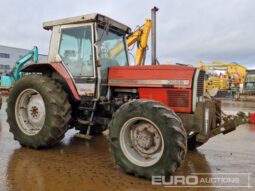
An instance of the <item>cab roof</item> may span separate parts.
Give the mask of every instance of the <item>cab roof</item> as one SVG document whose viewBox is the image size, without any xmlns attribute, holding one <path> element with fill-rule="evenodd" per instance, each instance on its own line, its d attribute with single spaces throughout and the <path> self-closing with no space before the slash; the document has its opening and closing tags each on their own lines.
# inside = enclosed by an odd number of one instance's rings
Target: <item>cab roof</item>
<svg viewBox="0 0 255 191">
<path fill-rule="evenodd" d="M 52 21 L 44 22 L 43 24 L 43 28 L 47 30 L 53 30 L 51 29 L 55 26 L 71 24 L 79 24 L 84 23 L 95 22 L 100 23 L 104 25 L 107 24 L 111 27 L 118 29 L 123 32 L 128 34 L 129 33 L 131 32 L 131 29 L 127 26 L 115 20 L 101 14 L 95 13 L 91 14 L 67 18 Z"/>
</svg>

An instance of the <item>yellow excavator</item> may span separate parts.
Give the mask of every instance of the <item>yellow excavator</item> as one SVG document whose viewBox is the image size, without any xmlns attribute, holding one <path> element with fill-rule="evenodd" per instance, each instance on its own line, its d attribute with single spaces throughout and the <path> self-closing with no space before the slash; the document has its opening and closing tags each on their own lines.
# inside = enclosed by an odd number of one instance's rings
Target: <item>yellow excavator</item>
<svg viewBox="0 0 255 191">
<path fill-rule="evenodd" d="M 214 97 L 217 96 L 224 97 L 228 95 L 232 95 L 235 93 L 240 91 L 240 87 L 244 82 L 247 73 L 247 69 L 243 66 L 239 64 L 235 63 L 213 62 L 208 64 L 204 64 L 201 60 L 199 63 L 198 61 L 198 68 L 206 71 L 205 86 L 205 92 Z"/>
<path fill-rule="evenodd" d="M 137 48 L 135 60 L 135 65 L 144 65 L 145 60 L 146 52 L 148 45 L 148 41 L 152 25 L 150 19 L 146 19 L 145 24 L 137 30 L 130 35 L 128 36 L 127 41 L 128 47 L 132 46 L 133 44 L 137 42 Z"/>
<path fill-rule="evenodd" d="M 152 27 L 152 23 L 150 19 L 146 19 L 145 23 L 144 25 L 140 27 L 129 35 L 128 34 L 127 41 L 127 46 L 129 47 L 137 43 L 137 49 L 135 59 L 135 65 L 144 65 L 147 47 L 148 47 L 148 41 L 150 34 L 151 29 Z M 123 48 L 123 44 L 121 43 L 111 49 L 110 54 L 109 52 L 111 58 L 113 58 L 117 56 L 122 50 Z"/>
</svg>

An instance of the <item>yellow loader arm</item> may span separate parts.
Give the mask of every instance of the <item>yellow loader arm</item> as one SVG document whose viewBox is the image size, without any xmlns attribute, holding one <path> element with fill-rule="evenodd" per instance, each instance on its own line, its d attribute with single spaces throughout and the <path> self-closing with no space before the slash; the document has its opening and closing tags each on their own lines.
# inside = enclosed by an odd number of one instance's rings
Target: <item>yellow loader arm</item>
<svg viewBox="0 0 255 191">
<path fill-rule="evenodd" d="M 127 42 L 128 48 L 136 42 L 138 42 L 138 47 L 136 53 L 135 65 L 142 65 L 143 63 L 143 58 L 145 57 L 146 47 L 147 49 L 147 44 L 151 29 L 152 25 L 151 21 L 150 19 L 146 19 L 145 23 L 142 27 L 135 31 L 127 37 Z M 121 44 L 117 44 L 110 52 L 110 56 L 111 58 L 115 58 L 123 49 L 123 45 Z"/>
</svg>

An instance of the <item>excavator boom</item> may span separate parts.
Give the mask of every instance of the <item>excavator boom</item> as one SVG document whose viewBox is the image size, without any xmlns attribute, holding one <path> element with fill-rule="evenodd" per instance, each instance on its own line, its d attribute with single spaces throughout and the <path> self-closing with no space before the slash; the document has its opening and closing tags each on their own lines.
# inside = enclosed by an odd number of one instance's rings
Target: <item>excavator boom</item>
<svg viewBox="0 0 255 191">
<path fill-rule="evenodd" d="M 37 63 L 38 61 L 38 49 L 35 45 L 35 47 L 21 58 L 17 61 L 12 71 L 13 77 L 15 81 L 19 79 L 20 77 L 20 72 L 22 68 L 28 61 L 32 59 L 34 63 Z"/>
<path fill-rule="evenodd" d="M 131 46 L 136 42 L 138 42 L 138 47 L 137 47 L 135 63 L 137 65 L 143 65 L 145 60 L 144 58 L 145 58 L 148 41 L 152 25 L 151 21 L 150 19 L 146 19 L 145 23 L 141 28 L 137 30 L 131 35 L 127 38 L 127 43 L 129 48 Z"/>
<path fill-rule="evenodd" d="M 148 46 L 148 41 L 152 25 L 151 21 L 150 19 L 146 19 L 145 24 L 141 27 L 132 33 L 127 37 L 127 46 L 129 47 L 133 45 L 133 44 L 137 42 L 138 46 L 137 48 L 135 61 L 135 65 L 144 65 L 146 50 Z M 123 49 L 123 44 L 121 43 L 117 45 L 109 52 L 111 58 L 115 58 Z"/>
<path fill-rule="evenodd" d="M 21 71 L 23 67 L 26 63 L 32 59 L 34 64 L 38 62 L 38 48 L 35 46 L 34 48 L 22 57 L 17 61 L 16 61 L 15 65 L 9 74 L 0 76 L 1 77 L 0 90 L 2 93 L 3 94 L 8 94 L 10 88 L 14 82 L 18 80 L 21 76 Z"/>
</svg>

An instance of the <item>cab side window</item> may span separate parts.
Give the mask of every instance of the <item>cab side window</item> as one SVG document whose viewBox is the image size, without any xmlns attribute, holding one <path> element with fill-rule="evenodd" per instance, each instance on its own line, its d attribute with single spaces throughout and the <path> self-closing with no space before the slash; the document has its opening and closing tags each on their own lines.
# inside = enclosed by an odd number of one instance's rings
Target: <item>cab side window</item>
<svg viewBox="0 0 255 191">
<path fill-rule="evenodd" d="M 73 76 L 92 77 L 93 77 L 94 73 L 93 64 L 93 56 L 92 35 L 92 27 L 90 26 L 82 26 L 84 27 L 66 28 L 62 29 L 62 31 L 59 50 L 59 54 L 63 62 L 69 70 Z"/>
</svg>

